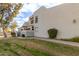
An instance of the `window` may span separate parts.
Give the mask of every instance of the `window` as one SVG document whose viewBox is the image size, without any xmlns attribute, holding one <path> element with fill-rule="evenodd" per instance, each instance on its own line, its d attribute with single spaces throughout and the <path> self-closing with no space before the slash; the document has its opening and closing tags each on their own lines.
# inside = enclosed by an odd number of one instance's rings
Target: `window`
<svg viewBox="0 0 79 59">
<path fill-rule="evenodd" d="M 35 23 L 33 22 L 35 21 L 31 20 L 31 24 Z"/>
<path fill-rule="evenodd" d="M 20 30 L 23 31 L 23 29 Z"/>
<path fill-rule="evenodd" d="M 32 26 L 32 30 L 34 30 L 34 26 Z"/>
<path fill-rule="evenodd" d="M 30 28 L 26 28 L 25 30 L 30 30 Z"/>
<path fill-rule="evenodd" d="M 26 30 L 27 26 L 23 26 L 23 29 Z"/>
<path fill-rule="evenodd" d="M 38 16 L 36 16 L 35 19 L 35 23 L 38 23 Z"/>
<path fill-rule="evenodd" d="M 30 19 L 31 21 L 33 18 L 33 16 L 31 16 Z"/>
<path fill-rule="evenodd" d="M 34 19 L 33 21 L 34 17 L 31 17 L 30 20 L 32 25 L 34 23 Z"/>
</svg>

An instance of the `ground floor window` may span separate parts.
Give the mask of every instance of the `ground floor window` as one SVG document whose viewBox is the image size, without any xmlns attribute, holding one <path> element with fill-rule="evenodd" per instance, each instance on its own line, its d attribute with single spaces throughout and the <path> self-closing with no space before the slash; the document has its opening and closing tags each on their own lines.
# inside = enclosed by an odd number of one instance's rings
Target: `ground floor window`
<svg viewBox="0 0 79 59">
<path fill-rule="evenodd" d="M 34 26 L 32 26 L 32 30 L 34 30 Z"/>
</svg>

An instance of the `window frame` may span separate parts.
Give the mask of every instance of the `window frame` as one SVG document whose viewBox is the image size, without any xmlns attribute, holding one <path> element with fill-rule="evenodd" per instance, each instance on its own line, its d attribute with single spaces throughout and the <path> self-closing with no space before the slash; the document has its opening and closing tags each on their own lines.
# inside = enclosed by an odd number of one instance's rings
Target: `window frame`
<svg viewBox="0 0 79 59">
<path fill-rule="evenodd" d="M 38 16 L 35 16 L 35 23 L 38 23 Z"/>
</svg>

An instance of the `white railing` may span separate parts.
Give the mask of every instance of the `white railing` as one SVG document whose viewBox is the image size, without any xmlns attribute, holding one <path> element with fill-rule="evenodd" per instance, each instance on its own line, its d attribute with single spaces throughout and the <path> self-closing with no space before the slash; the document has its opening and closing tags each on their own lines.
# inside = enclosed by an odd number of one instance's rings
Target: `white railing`
<svg viewBox="0 0 79 59">
<path fill-rule="evenodd" d="M 34 36 L 34 31 L 32 30 L 26 30 L 21 32 L 21 37 L 22 35 L 29 36 Z"/>
<path fill-rule="evenodd" d="M 27 32 L 26 30 L 26 35 L 29 36 L 34 36 L 34 31 L 30 30 L 28 30 Z"/>
</svg>

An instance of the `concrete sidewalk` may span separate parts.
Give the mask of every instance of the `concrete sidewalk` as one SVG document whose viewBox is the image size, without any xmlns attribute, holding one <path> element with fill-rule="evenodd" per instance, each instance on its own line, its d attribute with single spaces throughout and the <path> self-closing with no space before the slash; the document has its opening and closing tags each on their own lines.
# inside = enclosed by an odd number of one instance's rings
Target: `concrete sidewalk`
<svg viewBox="0 0 79 59">
<path fill-rule="evenodd" d="M 27 39 L 25 38 L 30 39 L 34 39 L 46 41 L 51 42 L 59 43 L 69 45 L 79 47 L 79 43 L 75 42 L 63 41 L 63 40 L 51 39 L 43 38 L 31 37 L 22 38 L 24 37 L 19 37 L 17 38 Z"/>
<path fill-rule="evenodd" d="M 34 39 L 37 39 L 46 41 L 51 42 L 60 43 L 73 46 L 79 47 L 79 43 L 66 41 L 59 40 L 51 39 L 39 38 L 34 37 Z"/>
</svg>

